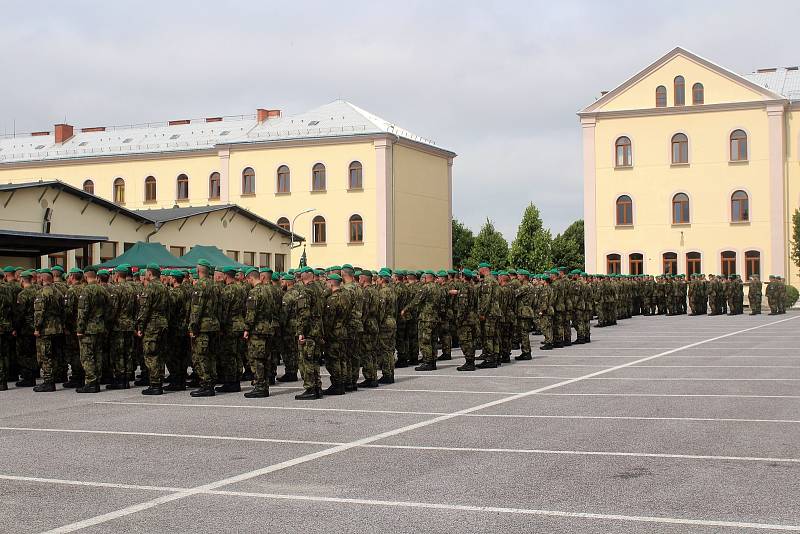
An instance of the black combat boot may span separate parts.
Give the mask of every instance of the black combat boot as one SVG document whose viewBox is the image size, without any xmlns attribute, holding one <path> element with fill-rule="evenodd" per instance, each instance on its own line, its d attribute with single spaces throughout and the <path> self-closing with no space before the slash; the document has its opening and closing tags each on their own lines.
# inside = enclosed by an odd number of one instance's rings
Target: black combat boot
<svg viewBox="0 0 800 534">
<path fill-rule="evenodd" d="M 475 366 L 478 369 L 494 369 L 498 367 L 498 365 L 494 362 L 492 362 L 488 360 L 485 360 L 479 364 Z"/>
<path fill-rule="evenodd" d="M 36 381 L 32 378 L 23 378 L 22 380 L 18 381 L 15 383 L 16 387 L 21 388 L 28 387 L 32 387 L 36 386 Z"/>
<path fill-rule="evenodd" d="M 105 387 L 108 390 L 116 390 L 129 389 L 130 385 L 126 377 L 115 379 Z"/>
<path fill-rule="evenodd" d="M 358 382 L 358 387 L 367 388 L 375 388 L 379 387 L 379 381 L 377 380 L 371 380 L 365 379 L 365 380 L 359 383 Z"/>
<path fill-rule="evenodd" d="M 241 392 L 241 387 L 239 382 L 225 382 L 224 384 L 215 388 L 216 393 L 222 393 Z"/>
<path fill-rule="evenodd" d="M 415 371 L 433 371 L 437 370 L 435 362 L 433 363 L 423 363 L 420 365 L 414 368 Z"/>
<path fill-rule="evenodd" d="M 401 360 L 399 358 L 395 365 L 395 368 L 405 368 L 409 366 L 409 365 L 405 360 Z"/>
<path fill-rule="evenodd" d="M 35 392 L 55 392 L 56 390 L 55 384 L 52 382 L 45 382 L 41 384 L 34 387 L 33 390 Z"/>
<path fill-rule="evenodd" d="M 554 348 L 553 344 L 547 343 L 545 343 L 538 348 L 541 350 L 551 350 Z"/>
<path fill-rule="evenodd" d="M 201 386 L 200 388 L 194 391 L 190 392 L 191 397 L 210 397 L 216 395 L 215 391 L 213 387 L 209 387 Z"/>
<path fill-rule="evenodd" d="M 149 378 L 146 374 L 141 374 L 139 378 L 134 381 L 134 386 L 141 387 L 150 385 Z"/>
<path fill-rule="evenodd" d="M 506 355 L 503 355 L 500 360 L 500 363 L 511 363 L 510 353 Z"/>
<path fill-rule="evenodd" d="M 286 383 L 291 382 L 295 382 L 299 380 L 297 373 L 298 372 L 290 373 L 289 374 L 288 372 L 283 375 L 277 378 L 277 382 Z"/>
<path fill-rule="evenodd" d="M 322 394 L 327 395 L 337 396 L 341 395 L 345 395 L 346 389 L 344 385 L 338 384 L 330 384 L 332 385 L 322 391 Z M 306 394 L 307 393 L 312 390 L 306 390 Z"/>
<path fill-rule="evenodd" d="M 269 391 L 267 387 L 260 386 L 256 386 L 254 389 L 248 392 L 244 393 L 244 398 L 264 398 L 269 397 Z"/>
<path fill-rule="evenodd" d="M 532 360 L 532 355 L 529 353 L 522 353 L 514 358 L 517 361 L 525 361 Z"/>
<path fill-rule="evenodd" d="M 84 386 L 84 377 L 77 377 L 74 375 L 72 375 L 69 381 L 63 383 L 63 387 L 66 389 L 72 389 Z"/>
<path fill-rule="evenodd" d="M 564 346 L 564 344 L 560 341 L 556 341 L 552 343 L 552 348 L 563 348 Z"/>
<path fill-rule="evenodd" d="M 451 354 L 442 354 L 435 360 L 440 361 L 447 361 L 452 360 L 452 358 Z"/>
<path fill-rule="evenodd" d="M 268 378 L 268 384 L 271 385 L 276 385 L 276 378 L 275 376 L 271 376 L 269 377 Z"/>
<path fill-rule="evenodd" d="M 149 387 L 141 391 L 141 395 L 163 395 L 163 389 L 162 385 L 151 384 Z"/>
<path fill-rule="evenodd" d="M 162 388 L 166 391 L 184 391 L 187 389 L 186 385 L 185 380 L 179 380 L 177 379 Z"/>
<path fill-rule="evenodd" d="M 394 377 L 390 375 L 384 375 L 377 381 L 381 384 L 393 384 L 395 381 Z"/>
<path fill-rule="evenodd" d="M 323 392 L 318 388 L 309 388 L 302 393 L 295 396 L 295 400 L 315 400 L 323 398 Z"/>
<path fill-rule="evenodd" d="M 88 383 L 81 387 L 75 389 L 76 393 L 100 393 L 100 385 L 96 383 Z"/>
<path fill-rule="evenodd" d="M 473 371 L 477 370 L 475 365 L 474 360 L 468 360 L 462 365 L 458 367 L 457 366 L 457 371 Z"/>
</svg>

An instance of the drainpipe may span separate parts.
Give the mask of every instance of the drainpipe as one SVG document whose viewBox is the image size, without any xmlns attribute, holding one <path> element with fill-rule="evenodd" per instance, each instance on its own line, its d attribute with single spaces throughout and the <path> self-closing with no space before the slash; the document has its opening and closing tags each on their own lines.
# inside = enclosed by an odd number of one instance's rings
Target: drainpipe
<svg viewBox="0 0 800 534">
<path fill-rule="evenodd" d="M 146 243 L 150 243 L 150 238 L 160 230 L 164 223 L 160 222 L 155 222 L 154 225 L 154 231 L 153 231 L 147 235 L 145 241 Z"/>
</svg>

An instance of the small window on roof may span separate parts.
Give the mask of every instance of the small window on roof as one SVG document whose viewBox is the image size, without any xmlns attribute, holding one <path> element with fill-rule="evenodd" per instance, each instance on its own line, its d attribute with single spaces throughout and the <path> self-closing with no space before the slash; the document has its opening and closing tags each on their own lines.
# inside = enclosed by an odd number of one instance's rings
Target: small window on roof
<svg viewBox="0 0 800 534">
<path fill-rule="evenodd" d="M 313 120 L 308 123 L 309 126 L 314 126 L 319 124 L 319 121 L 317 120 Z"/>
<path fill-rule="evenodd" d="M 170 138 L 171 140 L 178 139 L 180 136 L 180 134 L 174 134 L 173 135 L 172 134 Z"/>
<path fill-rule="evenodd" d="M 89 143 L 85 141 L 84 142 L 80 142 L 79 145 L 80 146 L 85 146 Z"/>
<path fill-rule="evenodd" d="M 231 132 L 228 130 L 227 130 L 220 132 L 220 134 L 218 135 L 223 136 L 227 135 Z"/>
<path fill-rule="evenodd" d="M 34 148 L 37 150 L 43 149 L 45 145 L 38 145 Z"/>
<path fill-rule="evenodd" d="M 122 142 L 126 144 L 131 142 L 134 139 L 132 138 L 127 138 L 122 141 Z"/>
</svg>

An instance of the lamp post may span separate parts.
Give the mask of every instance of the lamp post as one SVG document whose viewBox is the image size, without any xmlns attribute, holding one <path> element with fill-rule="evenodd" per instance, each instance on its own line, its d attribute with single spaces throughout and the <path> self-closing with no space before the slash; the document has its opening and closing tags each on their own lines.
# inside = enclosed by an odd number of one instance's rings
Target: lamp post
<svg viewBox="0 0 800 534">
<path fill-rule="evenodd" d="M 295 215 L 291 222 L 290 229 L 291 238 L 290 249 L 296 248 L 295 243 L 294 237 L 295 235 L 293 230 L 295 222 L 299 216 L 308 213 L 316 211 L 316 208 L 310 208 L 305 210 L 304 210 Z M 300 246 L 299 242 L 296 246 Z"/>
</svg>

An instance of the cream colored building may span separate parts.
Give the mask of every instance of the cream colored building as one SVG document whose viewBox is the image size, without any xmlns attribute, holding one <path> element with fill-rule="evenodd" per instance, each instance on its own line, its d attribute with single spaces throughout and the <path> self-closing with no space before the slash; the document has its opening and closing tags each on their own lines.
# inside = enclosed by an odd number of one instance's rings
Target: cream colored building
<svg viewBox="0 0 800 534">
<path fill-rule="evenodd" d="M 214 117 L 121 127 L 76 128 L 64 123 L 46 131 L 0 139 L 0 183 L 16 183 L 59 179 L 131 210 L 235 204 L 306 238 L 308 264 L 319 266 L 348 262 L 360 266 L 414 268 L 451 266 L 452 164 L 455 154 L 342 100 L 297 115 L 285 116 L 278 110 L 259 109 L 254 117 Z M 295 249 L 286 266 L 297 264 L 301 249 Z M 235 241 L 234 230 L 226 229 L 223 239 Z"/>
<path fill-rule="evenodd" d="M 745 277 L 754 273 L 788 275 L 790 283 L 797 283 L 798 270 L 789 259 L 792 214 L 800 203 L 800 170 L 798 154 L 800 147 L 800 73 L 797 67 L 763 69 L 742 76 L 681 48 L 675 48 L 578 113 L 582 125 L 586 270 L 596 272 L 649 273 L 737 273 Z"/>
<path fill-rule="evenodd" d="M 133 211 L 56 180 L 30 183 L 0 184 L 0 264 L 28 267 L 62 265 L 68 268 L 99 263 L 118 256 L 138 241 L 160 242 L 176 256 L 181 256 L 197 244 L 218 246 L 229 256 L 243 263 L 276 268 L 287 268 L 291 233 L 251 212 L 235 205 L 219 205 L 191 208 L 160 209 Z"/>
</svg>

